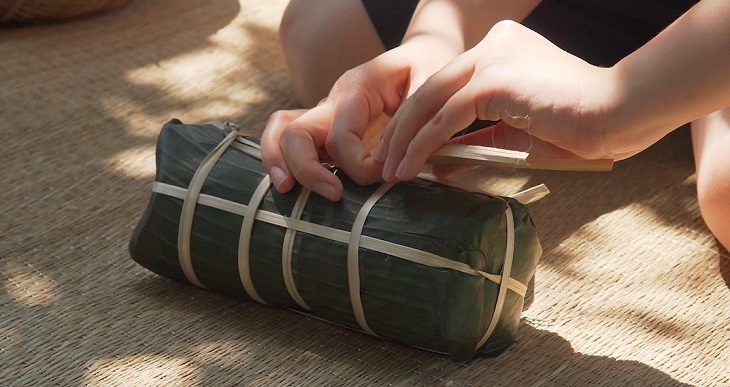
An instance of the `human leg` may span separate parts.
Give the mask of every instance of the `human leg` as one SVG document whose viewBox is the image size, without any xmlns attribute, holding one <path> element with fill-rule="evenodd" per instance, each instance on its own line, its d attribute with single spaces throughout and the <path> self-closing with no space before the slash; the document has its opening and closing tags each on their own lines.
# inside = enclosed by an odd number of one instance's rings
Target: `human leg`
<svg viewBox="0 0 730 387">
<path fill-rule="evenodd" d="M 730 106 L 692 122 L 692 137 L 697 174 L 697 185 L 699 206 L 703 217 L 707 225 L 717 238 L 726 248 L 730 248 Z"/>
<path fill-rule="evenodd" d="M 361 0 L 292 0 L 284 13 L 280 27 L 280 39 L 290 73 L 294 93 L 306 107 L 310 107 L 326 96 L 334 83 L 344 72 L 381 54 L 385 49 Z"/>
</svg>

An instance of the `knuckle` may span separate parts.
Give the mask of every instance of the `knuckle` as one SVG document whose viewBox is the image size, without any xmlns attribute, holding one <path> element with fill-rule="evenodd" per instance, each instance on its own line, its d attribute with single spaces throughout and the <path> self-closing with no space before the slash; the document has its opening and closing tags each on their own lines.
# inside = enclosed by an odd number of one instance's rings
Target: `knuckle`
<svg viewBox="0 0 730 387">
<path fill-rule="evenodd" d="M 298 166 L 297 172 L 294 173 L 296 177 L 297 181 L 304 185 L 309 187 L 313 186 L 317 179 L 318 174 L 320 173 L 323 167 L 319 163 L 312 161 L 308 162 L 302 163 Z"/>
<path fill-rule="evenodd" d="M 490 54 L 498 57 L 507 53 L 514 51 L 516 44 L 521 44 L 519 34 L 522 28 L 520 24 L 511 20 L 501 20 L 494 25 L 488 32 L 484 39 L 478 44 L 484 49 L 491 53 Z"/>
<path fill-rule="evenodd" d="M 419 151 L 420 147 L 416 139 L 414 139 L 407 145 L 404 154 L 404 159 L 412 159 L 416 156 Z"/>
<path fill-rule="evenodd" d="M 269 125 L 282 120 L 286 119 L 288 115 L 288 111 L 284 110 L 278 110 L 280 111 L 276 111 L 270 115 L 267 122 Z"/>
<path fill-rule="evenodd" d="M 500 105 L 502 105 L 495 95 L 488 95 L 481 93 L 476 97 L 475 107 L 477 115 L 479 119 L 484 120 L 498 121 L 501 119 L 500 114 Z"/>
<path fill-rule="evenodd" d="M 303 130 L 303 129 L 299 124 L 295 123 L 291 123 L 282 127 L 282 138 L 297 134 Z"/>
<path fill-rule="evenodd" d="M 325 140 L 325 149 L 328 154 L 336 158 L 338 154 L 338 150 L 341 148 L 340 146 L 342 135 L 336 132 L 330 132 L 327 136 Z"/>
<path fill-rule="evenodd" d="M 290 110 L 279 110 L 275 112 L 270 115 L 276 119 L 284 119 L 288 118 L 292 115 L 292 111 Z"/>
<path fill-rule="evenodd" d="M 360 84 L 365 80 L 367 72 L 367 63 L 348 70 L 344 72 L 337 82 L 338 86 L 350 87 L 354 84 Z"/>
<path fill-rule="evenodd" d="M 305 130 L 300 124 L 295 123 L 291 123 L 282 127 L 279 142 L 281 149 L 285 151 L 287 147 L 287 145 L 292 143 L 300 138 Z"/>
<path fill-rule="evenodd" d="M 421 107 L 429 106 L 433 105 L 433 102 L 429 103 L 429 99 L 428 94 L 423 90 L 427 90 L 432 85 L 427 81 L 422 87 L 411 95 L 401 107 L 401 109 L 407 112 L 410 111 L 412 106 Z M 433 113 L 434 108 L 431 108 L 429 113 Z"/>
<path fill-rule="evenodd" d="M 438 126 L 444 121 L 446 113 L 443 108 L 435 114 L 431 120 L 430 125 L 433 126 Z"/>
<path fill-rule="evenodd" d="M 511 20 L 506 19 L 495 23 L 488 33 L 489 36 L 494 37 L 501 37 L 510 36 L 515 34 L 520 25 L 520 24 L 516 22 Z"/>
<path fill-rule="evenodd" d="M 308 163 L 295 162 L 288 165 L 292 174 L 295 176 L 296 180 L 302 182 L 302 179 L 306 176 L 307 168 Z"/>
<path fill-rule="evenodd" d="M 421 104 L 426 101 L 425 94 L 422 90 L 424 89 L 422 85 L 422 88 L 418 90 L 415 91 L 410 98 L 410 104 L 420 105 Z M 433 76 L 428 79 L 424 85 L 426 87 L 430 86 L 430 84 L 429 80 L 433 80 Z"/>
</svg>

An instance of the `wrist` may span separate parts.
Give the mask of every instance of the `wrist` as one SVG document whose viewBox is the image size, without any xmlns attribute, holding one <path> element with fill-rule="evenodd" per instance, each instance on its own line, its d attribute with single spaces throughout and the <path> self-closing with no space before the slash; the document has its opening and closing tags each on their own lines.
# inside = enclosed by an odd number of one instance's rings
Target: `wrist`
<svg viewBox="0 0 730 387">
<path fill-rule="evenodd" d="M 457 51 L 457 55 L 465 51 L 465 46 L 464 5 L 459 1 L 421 0 L 406 31 L 403 39 L 403 43 L 425 39 L 438 41 Z"/>
<path fill-rule="evenodd" d="M 610 101 L 605 122 L 613 126 L 611 138 L 616 153 L 637 153 L 647 148 L 681 124 L 673 125 L 672 121 L 676 121 L 675 112 L 667 109 L 661 102 L 661 98 L 657 96 L 651 81 L 645 75 L 647 70 L 636 69 L 634 65 L 623 60 L 607 70 L 611 84 Z"/>
<path fill-rule="evenodd" d="M 615 159 L 623 159 L 644 150 L 668 133 L 664 120 L 671 112 L 660 113 L 656 111 L 655 103 L 646 93 L 646 85 L 640 80 L 636 80 L 621 62 L 609 68 L 597 68 L 599 82 L 590 86 L 595 89 L 597 99 L 596 108 L 590 113 L 592 129 L 597 130 L 603 143 L 603 149 L 607 153 L 604 157 Z"/>
</svg>

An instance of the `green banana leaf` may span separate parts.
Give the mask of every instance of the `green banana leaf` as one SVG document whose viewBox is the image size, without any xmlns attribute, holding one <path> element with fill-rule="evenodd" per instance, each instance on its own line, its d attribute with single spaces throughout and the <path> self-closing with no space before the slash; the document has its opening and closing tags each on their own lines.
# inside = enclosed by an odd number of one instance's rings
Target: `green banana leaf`
<svg viewBox="0 0 730 387">
<path fill-rule="evenodd" d="M 492 319 L 500 285 L 484 277 L 448 268 L 428 266 L 398 256 L 359 247 L 360 296 L 367 325 L 380 337 L 431 351 L 447 354 L 454 360 L 465 360 L 475 356 L 492 356 L 503 352 L 515 339 L 524 297 L 511 290 L 507 291 L 496 328 L 483 345 L 476 348 Z M 515 244 L 510 277 L 526 285 L 533 275 L 541 252 L 534 225 L 525 206 L 512 199 L 475 193 L 420 179 L 395 185 L 377 201 L 366 219 L 362 235 L 427 252 L 487 273 L 499 275 L 503 269 L 507 240 L 505 212 L 509 209 L 514 218 Z M 347 244 L 299 231 L 295 236 L 291 261 L 294 283 L 310 310 L 304 310 L 289 294 L 282 273 L 282 247 L 286 227 L 256 220 L 251 233 L 249 267 L 254 287 L 261 298 L 274 306 L 298 310 L 356 330 L 362 330 L 353 313 L 348 284 Z M 238 265 L 238 244 L 243 216 L 199 203 L 195 207 L 190 243 L 191 260 L 197 278 L 207 289 L 251 301 L 241 282 Z M 130 250 L 132 258 L 142 266 L 158 274 L 178 281 L 189 282 L 179 262 L 177 240 L 183 199 L 153 191 L 148 205 L 132 236 Z M 213 125 L 187 125 L 172 119 L 163 128 L 158 140 L 156 155 L 156 182 L 186 189 L 202 160 L 224 139 L 227 133 Z M 229 146 L 217 162 L 205 181 L 200 193 L 247 205 L 265 172 L 260 159 Z M 333 202 L 314 194 L 309 197 L 300 220 L 348 232 L 363 204 L 380 185 L 360 186 L 338 172 L 345 188 L 341 201 Z M 302 187 L 298 186 L 284 195 L 270 187 L 258 209 L 289 217 Z"/>
</svg>

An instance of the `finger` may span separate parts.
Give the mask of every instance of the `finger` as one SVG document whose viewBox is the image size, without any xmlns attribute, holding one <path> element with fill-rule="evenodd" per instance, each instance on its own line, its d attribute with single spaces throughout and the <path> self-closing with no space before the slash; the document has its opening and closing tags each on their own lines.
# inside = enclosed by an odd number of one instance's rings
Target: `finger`
<svg viewBox="0 0 730 387">
<path fill-rule="evenodd" d="M 408 94 L 408 98 L 396 112 L 384 130 L 381 140 L 376 148 L 374 158 L 377 162 L 385 164 L 389 150 L 389 146 L 396 128 L 399 127 L 399 119 L 402 117 L 410 117 L 419 111 L 412 112 L 413 109 L 420 109 L 423 113 L 430 105 L 425 104 L 431 98 L 427 95 L 441 90 L 445 86 L 456 86 L 455 90 L 446 90 L 442 101 L 434 99 L 430 101 L 433 105 L 431 109 L 437 109 L 459 88 L 464 84 L 456 85 L 451 83 L 456 78 L 469 78 L 473 72 L 473 66 L 469 66 L 466 60 L 462 59 L 448 65 L 425 81 L 417 91 L 409 89 Z M 424 124 L 428 119 L 427 113 L 426 118 L 422 118 Z M 406 118 L 406 121 L 410 120 L 413 121 L 413 118 Z"/>
<path fill-rule="evenodd" d="M 288 192 L 293 186 L 295 181 L 288 167 L 283 153 L 281 149 L 280 142 L 284 129 L 289 123 L 305 113 L 307 109 L 300 109 L 296 110 L 283 110 L 273 113 L 268 120 L 261 139 L 261 148 L 262 162 L 267 174 L 269 174 L 276 189 L 280 192 Z"/>
<path fill-rule="evenodd" d="M 369 98 L 364 91 L 353 90 L 340 98 L 335 104 L 334 115 L 331 128 L 326 140 L 326 149 L 330 156 L 334 158 L 338 167 L 342 168 L 347 175 L 359 184 L 368 184 L 376 182 L 380 179 L 381 164 L 375 162 L 363 141 L 365 134 L 369 127 L 371 122 L 376 120 L 382 113 L 384 104 L 375 98 Z"/>
<path fill-rule="evenodd" d="M 395 122 L 387 128 L 382 141 L 384 142 L 382 152 L 388 152 L 384 155 L 385 159 L 383 171 L 383 179 L 389 182 L 393 182 L 398 180 L 395 176 L 396 170 L 406 151 L 408 145 L 418 132 L 442 107 L 451 96 L 467 84 L 473 73 L 473 63 L 466 58 L 457 61 L 432 76 L 405 102 L 396 115 Z"/>
<path fill-rule="evenodd" d="M 469 125 L 477 118 L 476 103 L 476 90 L 473 84 L 464 87 L 455 93 L 423 128 L 418 131 L 408 145 L 402 160 L 396 159 L 394 154 L 394 161 L 398 166 L 395 177 L 402 181 L 413 179 L 422 169 L 428 157 L 446 143 L 451 136 Z"/>
<path fill-rule="evenodd" d="M 291 171 L 298 182 L 307 188 L 333 201 L 340 199 L 342 192 L 342 185 L 338 178 L 326 168 L 321 165 L 317 149 L 324 146 L 327 133 L 331 123 L 332 103 L 323 103 L 305 113 L 285 127 L 280 143 L 283 154 Z"/>
</svg>

